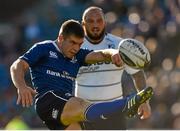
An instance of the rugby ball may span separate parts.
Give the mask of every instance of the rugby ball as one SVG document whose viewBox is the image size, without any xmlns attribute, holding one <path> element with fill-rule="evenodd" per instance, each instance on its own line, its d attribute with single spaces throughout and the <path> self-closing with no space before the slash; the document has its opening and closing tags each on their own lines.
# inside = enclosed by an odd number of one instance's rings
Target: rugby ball
<svg viewBox="0 0 180 131">
<path fill-rule="evenodd" d="M 127 38 L 128 39 L 123 39 L 119 44 L 118 51 L 119 49 L 119 53 L 124 63 L 133 68 L 140 69 L 145 68 L 149 65 L 151 61 L 150 54 L 148 50 L 144 45 L 144 44 L 139 41 L 135 39 Z"/>
</svg>

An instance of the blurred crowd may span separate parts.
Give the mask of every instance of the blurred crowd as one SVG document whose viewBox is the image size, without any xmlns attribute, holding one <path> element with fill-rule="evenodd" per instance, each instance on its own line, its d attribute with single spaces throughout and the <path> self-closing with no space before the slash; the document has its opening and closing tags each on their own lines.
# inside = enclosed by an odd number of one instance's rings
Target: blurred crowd
<svg viewBox="0 0 180 131">
<path fill-rule="evenodd" d="M 0 129 L 5 129 L 10 121 L 18 118 L 26 124 L 26 128 L 33 129 L 40 129 L 45 127 L 37 116 L 33 108 L 23 108 L 15 104 L 17 99 L 16 90 L 11 81 L 10 77 L 9 68 L 13 61 L 16 59 L 30 47 L 35 43 L 47 39 L 55 40 L 62 22 L 68 19 L 75 19 L 81 21 L 82 12 L 89 6 L 98 6 L 104 9 L 107 21 L 107 31 L 123 38 L 134 38 L 142 41 L 149 50 L 151 54 L 152 60 L 151 65 L 145 71 L 147 78 L 147 85 L 152 86 L 154 89 L 155 93 L 151 101 L 152 111 L 152 115 L 150 119 L 146 120 L 139 120 L 139 118 L 128 119 L 128 129 L 180 129 L 180 52 L 180 0 L 90 0 L 41 0 L 31 7 L 27 8 L 11 19 L 12 21 L 0 22 Z M 131 90 L 132 86 L 131 80 L 124 78 L 125 88 Z M 30 79 L 27 73 L 27 82 L 31 85 Z"/>
</svg>

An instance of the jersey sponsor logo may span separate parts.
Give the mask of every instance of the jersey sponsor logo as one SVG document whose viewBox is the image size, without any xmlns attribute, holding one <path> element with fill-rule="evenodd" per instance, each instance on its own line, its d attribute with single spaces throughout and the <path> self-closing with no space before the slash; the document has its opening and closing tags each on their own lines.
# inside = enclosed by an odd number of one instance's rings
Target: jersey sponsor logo
<svg viewBox="0 0 180 131">
<path fill-rule="evenodd" d="M 63 71 L 63 75 L 69 76 L 69 73 L 67 71 Z"/>
<path fill-rule="evenodd" d="M 59 112 L 57 109 L 53 108 L 52 113 L 52 118 L 57 119 L 58 115 L 58 111 Z"/>
<path fill-rule="evenodd" d="M 97 70 L 101 67 L 97 66 L 87 66 L 89 67 L 84 67 L 80 68 L 79 73 L 80 74 L 86 72 L 92 72 Z"/>
<path fill-rule="evenodd" d="M 49 51 L 49 57 L 54 58 L 58 58 L 57 53 L 52 51 Z"/>
<path fill-rule="evenodd" d="M 93 72 L 98 70 L 99 68 L 100 70 L 100 65 L 104 65 L 102 64 L 108 65 L 113 63 L 111 62 L 98 62 L 94 64 L 88 64 L 88 66 L 84 66 L 80 68 L 79 73 L 79 74 L 87 72 Z"/>
<path fill-rule="evenodd" d="M 68 72 L 64 71 L 62 73 L 58 72 L 50 71 L 52 70 L 47 70 L 46 73 L 53 76 L 64 78 L 69 79 L 73 81 L 75 81 L 75 77 L 70 76 L 70 74 Z"/>
<path fill-rule="evenodd" d="M 106 61 L 104 62 L 98 62 L 94 64 L 88 64 L 91 65 L 99 65 L 108 64 L 112 64 L 112 62 Z"/>
</svg>

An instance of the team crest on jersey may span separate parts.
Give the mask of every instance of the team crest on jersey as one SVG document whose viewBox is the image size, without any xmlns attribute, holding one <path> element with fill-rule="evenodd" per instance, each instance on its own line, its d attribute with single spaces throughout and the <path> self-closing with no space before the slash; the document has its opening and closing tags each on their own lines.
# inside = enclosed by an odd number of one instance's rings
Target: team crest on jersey
<svg viewBox="0 0 180 131">
<path fill-rule="evenodd" d="M 58 58 L 57 53 L 52 51 L 49 51 L 49 57 L 54 58 Z"/>
</svg>

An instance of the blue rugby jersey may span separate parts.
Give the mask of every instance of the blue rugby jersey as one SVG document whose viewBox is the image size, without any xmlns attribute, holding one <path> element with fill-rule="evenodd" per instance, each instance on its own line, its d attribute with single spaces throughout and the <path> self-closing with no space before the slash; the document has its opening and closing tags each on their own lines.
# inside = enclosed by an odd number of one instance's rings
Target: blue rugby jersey
<svg viewBox="0 0 180 131">
<path fill-rule="evenodd" d="M 23 55 L 18 58 L 25 60 L 29 65 L 30 67 L 30 72 L 32 83 L 39 95 L 38 96 L 49 90 L 54 90 L 64 92 L 72 93 L 74 86 L 76 76 L 80 67 L 86 65 L 85 60 L 86 55 L 92 51 L 81 49 L 80 50 L 73 59 L 69 59 L 69 58 L 63 56 L 56 44 L 55 41 L 49 41 L 51 40 L 47 41 L 44 41 L 36 44 L 31 48 Z"/>
</svg>

